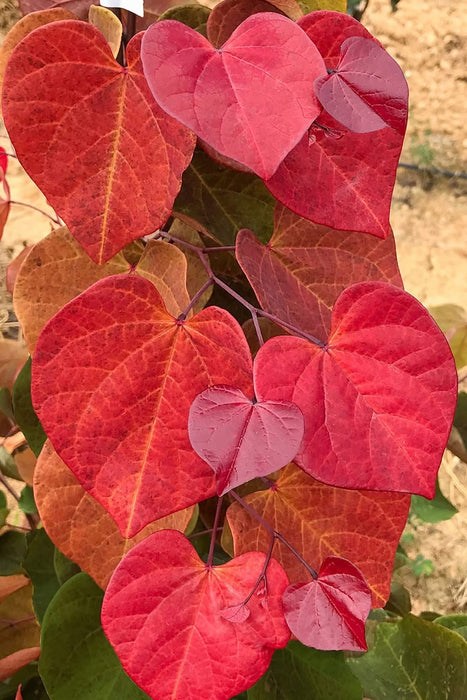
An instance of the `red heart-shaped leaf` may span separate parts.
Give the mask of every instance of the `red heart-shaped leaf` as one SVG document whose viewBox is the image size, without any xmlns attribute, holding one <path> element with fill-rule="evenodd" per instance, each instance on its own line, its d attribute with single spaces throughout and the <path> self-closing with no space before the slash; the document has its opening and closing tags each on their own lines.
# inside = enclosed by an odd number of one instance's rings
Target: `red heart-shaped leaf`
<svg viewBox="0 0 467 700">
<path fill-rule="evenodd" d="M 352 131 L 359 133 L 367 133 L 390 126 L 404 136 L 408 113 L 408 86 L 400 66 L 384 49 L 373 40 L 356 36 L 347 38 L 342 44 L 340 61 L 336 69 L 328 75 L 318 78 L 315 83 L 315 91 L 322 105 L 330 115 Z"/>
<path fill-rule="evenodd" d="M 153 699 L 176 698 L 195 700 L 209 696 L 218 700 L 227 700 L 251 686 L 268 668 L 274 649 L 285 647 L 290 637 L 282 610 L 282 596 L 288 584 L 287 576 L 276 560 L 271 560 L 267 569 L 267 589 L 263 585 L 248 601 L 249 614 L 236 622 L 226 620 L 224 610 L 241 604 L 255 586 L 263 568 L 266 555 L 256 552 L 250 552 L 219 567 L 209 567 L 204 564 L 188 540 L 179 532 L 167 530 L 152 535 L 134 547 L 119 564 L 106 590 L 102 610 L 102 622 L 104 631 L 130 677 Z"/>
<path fill-rule="evenodd" d="M 361 572 L 349 561 L 339 557 L 331 556 L 325 559 L 319 571 L 318 578 L 306 583 L 299 583 L 289 586 L 283 597 L 284 614 L 292 633 L 305 645 L 324 650 L 367 651 L 365 637 L 365 622 L 371 607 L 371 592 Z"/>
<path fill-rule="evenodd" d="M 218 152 L 243 164 L 265 179 L 271 177 L 288 152 L 295 146 L 321 110 L 313 89 L 314 80 L 325 73 L 324 62 L 315 46 L 292 20 L 276 13 L 261 13 L 247 18 L 220 49 L 216 50 L 209 41 L 187 26 L 170 20 L 155 23 L 147 31 L 142 42 L 142 57 L 146 78 L 157 101 L 166 111 L 191 129 Z"/>
<path fill-rule="evenodd" d="M 403 142 L 403 132 L 389 128 L 370 133 L 360 134 L 345 130 L 339 122 L 324 111 L 319 116 L 319 127 L 314 124 L 311 130 L 285 159 L 272 178 L 265 183 L 275 198 L 297 214 L 320 224 L 346 231 L 359 231 L 385 238 L 390 231 L 389 214 L 397 167 Z M 376 46 L 381 46 L 360 23 L 343 13 L 322 11 L 311 13 L 299 21 L 299 25 L 318 48 L 328 69 L 336 69 L 340 59 L 340 48 L 345 37 L 362 37 L 374 42 Z M 338 192 L 339 196 L 331 196 L 330 192 Z"/>
<path fill-rule="evenodd" d="M 357 232 L 338 231 L 321 226 L 297 216 L 281 205 L 277 205 L 274 214 L 274 232 L 268 244 L 264 247 L 253 233 L 245 229 L 238 233 L 236 241 L 236 257 L 248 278 L 263 309 L 284 321 L 322 340 L 326 340 L 330 330 L 332 308 L 339 294 L 351 284 L 364 281 L 379 280 L 403 286 L 398 267 L 393 233 L 383 240 Z"/>
<path fill-rule="evenodd" d="M 263 399 L 292 401 L 300 407 L 305 419 L 305 433 L 300 450 L 294 461 L 318 480 L 341 487 L 418 493 L 431 499 L 434 495 L 436 475 L 451 427 L 457 396 L 457 376 L 451 352 L 444 336 L 425 308 L 406 292 L 386 283 L 368 282 L 352 285 L 341 294 L 333 309 L 331 331 L 327 345 L 321 347 L 299 337 L 283 336 L 270 339 L 259 351 L 254 364 L 255 385 Z"/>
<path fill-rule="evenodd" d="M 40 27 L 21 41 L 12 54 L 5 73 L 3 97 L 3 113 L 8 131 L 22 164 L 91 258 L 98 263 L 106 262 L 129 242 L 155 230 L 167 220 L 181 185 L 181 176 L 191 159 L 195 142 L 194 135 L 166 114 L 155 102 L 144 77 L 140 56 L 141 35 L 134 37 L 127 47 L 128 67 L 124 68 L 115 61 L 108 43 L 96 28 L 83 22 L 67 20 Z"/>
<path fill-rule="evenodd" d="M 190 409 L 188 427 L 191 444 L 198 455 L 208 463 L 216 474 L 218 495 L 222 495 L 231 489 L 256 477 L 265 476 L 283 467 L 295 457 L 303 437 L 304 423 L 300 409 L 292 403 L 283 401 L 274 401 L 254 402 L 246 397 L 239 389 L 227 386 L 209 388 L 196 397 Z"/>
<path fill-rule="evenodd" d="M 215 483 L 211 469 L 196 454 L 190 445 L 187 426 L 189 409 L 195 397 L 209 386 L 234 381 L 246 394 L 251 392 L 251 355 L 241 328 L 229 312 L 211 306 L 186 321 L 178 321 L 168 313 L 156 288 L 148 280 L 129 274 L 105 278 L 71 301 L 47 323 L 35 347 L 32 374 L 32 394 L 34 406 L 55 449 L 86 490 L 92 494 L 115 519 L 124 537 L 132 537 L 148 523 L 215 494 Z"/>
</svg>

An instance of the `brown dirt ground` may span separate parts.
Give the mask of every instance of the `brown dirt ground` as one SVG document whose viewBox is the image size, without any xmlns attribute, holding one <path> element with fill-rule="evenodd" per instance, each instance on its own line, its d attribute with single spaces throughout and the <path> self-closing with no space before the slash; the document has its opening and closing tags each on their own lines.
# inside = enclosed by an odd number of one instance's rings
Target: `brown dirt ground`
<svg viewBox="0 0 467 700">
<path fill-rule="evenodd" d="M 381 41 L 402 66 L 410 86 L 410 119 L 402 161 L 467 173 L 467 126 L 464 114 L 467 88 L 467 13 L 459 0 L 400 0 L 398 13 L 391 13 L 388 0 L 371 0 L 363 22 Z M 455 303 L 467 308 L 466 181 L 453 177 L 431 176 L 400 168 L 393 200 L 392 222 L 397 242 L 400 265 L 407 290 L 428 306 L 446 303 Z M 467 610 L 467 466 L 447 452 L 440 470 L 441 488 L 460 511 L 451 520 L 437 525 L 424 524 L 407 530 L 415 537 L 406 548 L 412 558 L 419 554 L 432 561 L 436 569 L 431 575 L 417 580 L 408 567 L 404 567 L 399 574 L 411 591 L 415 612 L 428 609 L 445 613 Z M 50 225 L 45 216 L 14 204 L 0 248 L 0 267 L 25 245 L 36 241 L 48 233 Z M 17 163 L 12 160 L 8 178 L 14 199 L 47 209 L 44 198 Z M 13 0 L 0 0 L 0 34 L 17 16 Z M 11 301 L 3 295 L 0 299 L 0 320 Z"/>
</svg>

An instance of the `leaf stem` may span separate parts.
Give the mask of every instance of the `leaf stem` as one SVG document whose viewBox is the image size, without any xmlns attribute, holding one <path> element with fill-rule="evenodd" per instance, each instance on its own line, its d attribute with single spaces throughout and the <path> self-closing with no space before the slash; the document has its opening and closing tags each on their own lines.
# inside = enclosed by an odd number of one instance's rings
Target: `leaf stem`
<svg viewBox="0 0 467 700">
<path fill-rule="evenodd" d="M 254 306 L 222 280 L 214 274 L 206 254 L 207 253 L 225 250 L 231 251 L 235 251 L 235 246 L 213 247 L 203 248 L 187 242 L 182 239 L 173 236 L 169 233 L 160 230 L 154 238 L 160 237 L 196 252 L 200 258 L 210 279 L 218 286 L 235 299 L 250 312 L 260 344 L 261 346 L 264 342 L 257 316 L 264 317 L 318 346 L 324 348 L 326 347 L 326 343 L 272 314 Z"/>
<path fill-rule="evenodd" d="M 219 496 L 218 499 L 215 517 L 212 530 L 210 546 L 207 560 L 206 565 L 207 568 L 211 568 L 212 566 L 214 550 L 217 534 L 219 527 L 219 522 L 222 508 L 223 496 Z"/>
<path fill-rule="evenodd" d="M 209 528 L 192 534 L 187 537 L 190 540 L 200 536 L 202 536 L 213 533 L 213 528 Z M 222 525 L 221 527 L 217 527 L 217 531 L 222 531 L 223 529 Z"/>
<path fill-rule="evenodd" d="M 272 528 L 270 524 L 266 521 L 242 498 L 232 489 L 229 493 L 243 508 L 267 530 L 274 539 L 277 539 L 288 548 L 307 570 L 314 579 L 318 579 L 318 574 L 306 561 L 292 545 L 277 531 Z"/>
<path fill-rule="evenodd" d="M 269 547 L 262 570 L 252 590 L 241 604 L 242 605 L 246 605 L 252 597 L 258 588 L 262 581 L 264 582 L 265 595 L 267 596 L 267 579 L 266 574 L 269 563 L 271 559 L 274 546 L 275 542 L 275 536 L 272 534 Z"/>
<path fill-rule="evenodd" d="M 57 216 L 55 218 L 40 208 L 36 206 L 31 204 L 10 199 L 9 204 L 22 206 L 33 210 L 40 213 L 48 218 L 53 222 L 58 225 L 60 225 L 60 221 Z"/>
<path fill-rule="evenodd" d="M 188 305 L 181 314 L 177 318 L 178 321 L 184 321 L 188 314 L 204 293 L 210 287 L 214 284 L 213 278 L 209 278 L 196 293 L 193 297 Z"/>
</svg>

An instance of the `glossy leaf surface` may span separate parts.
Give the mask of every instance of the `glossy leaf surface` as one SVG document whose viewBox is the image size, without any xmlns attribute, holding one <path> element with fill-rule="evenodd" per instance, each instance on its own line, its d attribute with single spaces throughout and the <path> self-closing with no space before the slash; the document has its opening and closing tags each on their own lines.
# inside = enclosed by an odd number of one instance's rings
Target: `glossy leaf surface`
<svg viewBox="0 0 467 700">
<path fill-rule="evenodd" d="M 107 587 L 102 610 L 103 628 L 127 672 L 152 698 L 181 697 L 191 700 L 203 697 L 207 687 L 217 700 L 228 700 L 253 684 L 267 670 L 274 649 L 285 646 L 290 636 L 282 611 L 281 597 L 287 585 L 287 578 L 279 564 L 272 559 L 267 570 L 267 594 L 254 595 L 248 603 L 250 614 L 244 622 L 237 624 L 226 620 L 220 612 L 227 607 L 241 603 L 254 587 L 263 567 L 265 556 L 254 551 L 218 567 L 206 567 L 188 540 L 179 533 L 167 530 L 153 535 L 137 545 L 121 562 Z"/>
<path fill-rule="evenodd" d="M 326 71 L 320 54 L 293 21 L 274 13 L 261 13 L 248 18 L 238 27 L 219 52 L 204 38 L 188 27 L 172 21 L 162 21 L 151 26 L 144 36 L 142 47 L 142 57 L 146 78 L 157 102 L 171 115 L 191 129 L 218 152 L 243 164 L 265 179 L 271 177 L 284 157 L 298 142 L 307 128 L 321 111 L 310 84 Z"/>
<path fill-rule="evenodd" d="M 326 111 L 344 126 L 354 132 L 363 133 L 375 131 L 390 126 L 404 136 L 408 113 L 408 88 L 403 72 L 395 60 L 379 45 L 371 39 L 356 36 L 345 39 L 341 46 L 341 56 L 335 71 L 316 80 L 315 87 L 317 96 Z"/>
<path fill-rule="evenodd" d="M 193 504 L 213 494 L 216 488 L 212 471 L 194 452 L 189 442 L 187 427 L 189 408 L 195 397 L 208 386 L 233 382 L 246 393 L 251 393 L 251 355 L 240 327 L 230 314 L 213 306 L 204 310 L 186 322 L 179 322 L 168 314 L 159 294 L 150 282 L 136 276 L 118 275 L 100 281 L 70 303 L 51 319 L 41 335 L 34 354 L 32 393 L 35 409 L 56 450 L 81 483 L 115 518 L 124 537 L 132 537 L 148 523 Z"/>
<path fill-rule="evenodd" d="M 79 573 L 64 584 L 51 602 L 44 619 L 42 629 L 42 648 L 39 666 L 40 674 L 51 700 L 69 700 L 73 698 L 84 700 L 142 700 L 147 699 L 146 694 L 136 687 L 124 672 L 119 661 L 102 630 L 100 619 L 103 592 L 85 573 Z"/>
<path fill-rule="evenodd" d="M 402 286 L 396 255 L 394 238 L 391 231 L 387 239 L 381 240 L 359 233 L 342 232 L 315 224 L 294 214 L 279 204 L 275 211 L 274 233 L 266 246 L 262 245 L 250 231 L 244 229 L 238 234 L 236 244 L 236 257 L 249 280 L 263 309 L 298 328 L 325 341 L 330 331 L 332 307 L 340 293 L 353 283 L 374 280 L 379 280 Z"/>
<path fill-rule="evenodd" d="M 293 459 L 298 450 L 303 436 L 304 424 L 303 417 L 299 408 L 290 402 L 253 401 L 232 386 L 210 387 L 196 397 L 190 408 L 188 430 L 191 443 L 198 455 L 208 463 L 216 474 L 218 495 L 222 495 L 231 489 L 254 478 L 266 475 L 281 468 Z"/>
<path fill-rule="evenodd" d="M 350 670 L 344 659 L 342 652 L 326 652 L 306 647 L 297 641 L 290 641 L 286 648 L 275 652 L 270 666 L 264 675 L 248 692 L 248 700 L 311 700 L 361 700 L 362 694 L 360 683 Z"/>
<path fill-rule="evenodd" d="M 363 573 L 372 591 L 374 607 L 382 607 L 388 599 L 395 552 L 408 515 L 410 497 L 402 494 L 350 490 L 331 487 L 316 481 L 292 463 L 280 473 L 274 487 L 245 496 L 245 500 L 274 530 L 281 532 L 307 562 L 317 570 L 327 556 L 335 555 L 351 560 Z M 227 512 L 227 519 L 232 532 L 235 556 L 253 550 L 268 552 L 270 537 L 266 530 L 238 504 L 232 503 Z M 281 542 L 276 541 L 273 554 L 285 570 L 292 583 L 308 580 L 309 576 L 301 563 Z"/>
<path fill-rule="evenodd" d="M 318 119 L 320 127 L 314 125 L 285 159 L 275 174 L 266 184 L 275 197 L 294 212 L 317 223 L 345 231 L 362 231 L 385 239 L 389 232 L 389 210 L 403 138 L 400 133 L 390 128 L 366 134 L 357 134 L 349 131 L 323 110 Z M 361 24 L 352 18 L 339 12 L 313 12 L 299 21 L 299 25 L 314 43 L 323 56 L 327 69 L 335 69 L 339 61 L 341 44 L 346 37 L 362 37 L 377 42 Z M 339 192 L 339 197 L 329 195 L 333 192 Z"/>
<path fill-rule="evenodd" d="M 190 520 L 194 508 L 188 508 L 170 515 L 147 526 L 133 538 L 127 539 L 122 537 L 114 520 L 98 502 L 83 489 L 70 470 L 47 442 L 38 461 L 34 476 L 34 493 L 41 520 L 48 534 L 58 548 L 92 577 L 101 588 L 105 588 L 112 573 L 123 556 L 138 542 L 153 532 L 167 528 L 184 531 Z"/>
<path fill-rule="evenodd" d="M 305 583 L 292 584 L 285 592 L 283 597 L 284 615 L 293 634 L 304 644 L 323 650 L 365 651 L 367 647 L 365 639 L 365 622 L 371 608 L 371 592 L 361 572 L 348 560 L 332 556 L 325 559 L 318 572 L 318 578 Z"/>
<path fill-rule="evenodd" d="M 352 671 L 361 681 L 366 695 L 388 700 L 401 696 L 410 700 L 434 700 L 463 697 L 467 681 L 467 642 L 458 634 L 435 623 L 409 615 L 397 623 L 383 623 L 378 626 L 375 646 L 366 655 L 348 660 Z"/>
<path fill-rule="evenodd" d="M 139 54 L 142 35 L 135 36 L 127 48 L 128 69 L 124 69 L 115 61 L 108 45 L 101 33 L 91 25 L 74 21 L 66 21 L 41 27 L 24 39 L 11 56 L 4 80 L 3 105 L 5 123 L 22 164 L 91 258 L 98 263 L 106 262 L 129 242 L 158 228 L 168 217 L 181 183 L 181 176 L 191 159 L 194 145 L 193 135 L 163 112 L 154 101 L 144 77 Z"/>
<path fill-rule="evenodd" d="M 197 150 L 190 165 L 183 175 L 182 189 L 174 205 L 175 212 L 186 216 L 199 223 L 203 231 L 222 245 L 232 245 L 239 230 L 248 226 L 262 240 L 267 240 L 273 224 L 274 199 L 260 180 L 252 174 L 236 172 L 216 163 L 202 151 Z"/>
<path fill-rule="evenodd" d="M 451 427 L 457 394 L 457 374 L 446 340 L 424 307 L 406 292 L 385 283 L 368 282 L 353 285 L 341 294 L 333 309 L 331 333 L 326 346 L 320 347 L 298 337 L 284 336 L 270 339 L 260 350 L 255 361 L 255 384 L 264 400 L 291 400 L 300 407 L 305 419 L 305 436 L 295 462 L 318 480 L 340 487 L 400 491 L 433 497 L 435 490 L 436 475 Z"/>
</svg>

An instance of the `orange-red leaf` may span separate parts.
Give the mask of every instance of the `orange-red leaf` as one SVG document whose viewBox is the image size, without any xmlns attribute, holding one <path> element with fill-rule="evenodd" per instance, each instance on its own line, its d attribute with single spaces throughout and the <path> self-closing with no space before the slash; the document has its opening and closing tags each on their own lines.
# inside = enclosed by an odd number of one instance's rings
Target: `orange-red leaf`
<svg viewBox="0 0 467 700">
<path fill-rule="evenodd" d="M 102 266 L 94 263 L 65 228 L 55 230 L 36 244 L 21 266 L 16 278 L 13 301 L 15 310 L 30 352 L 33 351 L 39 335 L 46 322 L 69 301 L 100 279 L 120 273 L 129 272 L 132 268 L 123 253 L 119 253 Z M 149 241 L 133 271 L 150 280 L 159 291 L 170 313 L 177 316 L 188 305 L 189 299 L 186 284 L 187 265 L 185 255 L 175 247 L 161 241 Z M 138 256 L 142 250 L 136 250 Z"/>
<path fill-rule="evenodd" d="M 315 224 L 294 214 L 279 204 L 275 211 L 275 224 L 273 236 L 267 245 L 263 246 L 249 230 L 240 231 L 237 237 L 236 256 L 250 282 L 261 305 L 265 310 L 308 333 L 325 340 L 330 332 L 332 308 L 339 294 L 353 283 L 374 280 L 381 280 L 402 287 L 402 282 L 398 267 L 393 233 L 383 240 L 360 233 L 339 231 Z"/>
<path fill-rule="evenodd" d="M 263 584 L 247 603 L 250 613 L 244 621 L 234 622 L 226 620 L 223 612 L 226 608 L 239 605 L 253 589 L 263 568 L 265 555 L 252 551 L 219 567 L 208 567 L 200 559 L 189 541 L 182 535 L 173 531 L 162 531 L 151 536 L 132 549 L 117 568 L 107 588 L 102 609 L 103 628 L 128 674 L 152 698 L 182 698 L 186 700 L 198 700 L 204 697 L 227 700 L 250 687 L 267 669 L 274 649 L 284 647 L 291 636 L 283 617 L 281 597 L 287 585 L 287 577 L 278 563 L 272 559 L 267 570 L 267 590 Z"/>
<path fill-rule="evenodd" d="M 38 341 L 33 361 L 32 397 L 36 411 L 56 450 L 84 487 L 112 514 L 125 538 L 133 536 L 148 523 L 215 494 L 213 471 L 191 449 L 187 428 L 189 408 L 195 397 L 209 386 L 231 382 L 251 396 L 251 355 L 241 328 L 229 313 L 211 306 L 183 323 L 169 315 L 158 292 L 150 282 L 134 275 L 117 275 L 98 282 L 66 306 L 48 322 Z"/>
<path fill-rule="evenodd" d="M 325 485 L 315 480 L 293 464 L 283 469 L 274 487 L 245 496 L 245 501 L 268 523 L 288 540 L 311 566 L 317 570 L 328 556 L 335 555 L 352 561 L 363 573 L 372 591 L 373 607 L 382 607 L 389 596 L 394 555 L 408 515 L 410 496 L 394 493 L 348 490 Z M 237 556 L 251 550 L 267 552 L 270 544 L 270 534 L 238 504 L 234 503 L 227 510 L 227 518 L 233 537 L 234 551 Z M 303 566 L 287 547 L 276 540 L 273 556 L 282 564 L 292 583 L 308 580 L 309 576 Z"/>
<path fill-rule="evenodd" d="M 182 174 L 192 158 L 194 138 L 190 132 L 160 109 L 153 99 L 143 74 L 140 56 L 141 34 L 134 37 L 127 48 L 128 68 L 123 68 L 114 60 L 109 46 L 100 32 L 92 25 L 72 20 L 49 24 L 39 28 L 25 38 L 12 53 L 5 75 L 3 101 L 5 123 L 22 164 L 92 259 L 99 264 L 107 261 L 132 240 L 151 233 L 167 220 L 180 187 Z"/>
<path fill-rule="evenodd" d="M 72 19 L 76 17 L 67 9 L 60 7 L 56 7 L 52 9 L 44 9 L 30 13 L 20 19 L 10 30 L 3 40 L 0 50 L 0 95 L 3 82 L 3 78 L 7 62 L 13 50 L 17 45 L 23 39 L 34 30 L 41 26 L 57 21 Z"/>
<path fill-rule="evenodd" d="M 52 448 L 50 441 L 46 441 L 38 460 L 34 476 L 34 495 L 41 521 L 50 538 L 59 549 L 92 577 L 101 588 L 105 589 L 110 577 L 120 560 L 135 544 L 154 532 L 164 529 L 185 530 L 193 513 L 193 507 L 177 512 L 148 525 L 131 539 L 123 539 L 114 520 L 98 502 L 84 490 L 71 471 Z"/>
</svg>

